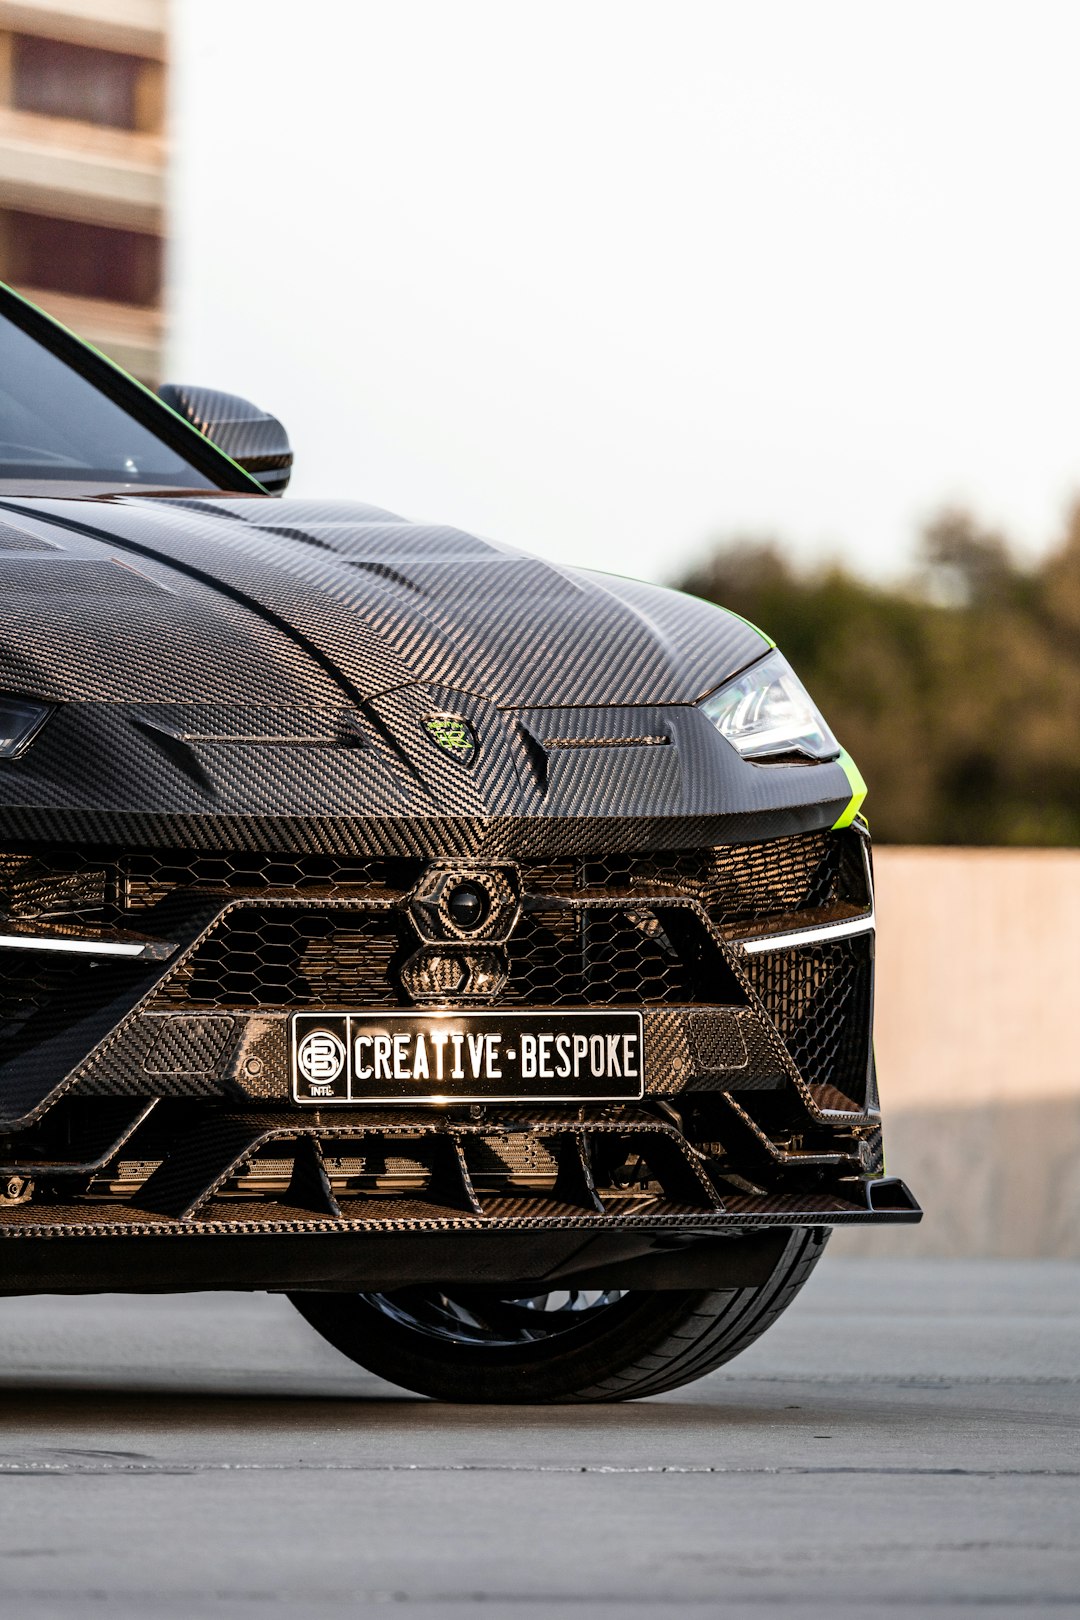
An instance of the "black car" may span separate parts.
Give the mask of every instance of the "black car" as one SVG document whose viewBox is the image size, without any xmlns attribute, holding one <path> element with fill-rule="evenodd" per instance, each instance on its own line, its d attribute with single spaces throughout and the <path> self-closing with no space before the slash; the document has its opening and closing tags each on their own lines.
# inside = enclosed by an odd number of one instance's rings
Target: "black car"
<svg viewBox="0 0 1080 1620">
<path fill-rule="evenodd" d="M 780 653 L 757 628 L 714 606 L 652 585 L 557 566 L 468 534 L 348 502 L 281 501 L 292 458 L 281 424 L 235 397 L 173 386 L 153 395 L 6 289 L 0 316 L 0 1291 L 280 1290 L 344 1354 L 401 1385 L 455 1401 L 588 1401 L 647 1395 L 694 1379 L 749 1345 L 795 1296 L 835 1226 L 919 1220 L 905 1184 L 885 1177 L 871 1037 L 874 907 L 862 780 Z"/>
</svg>

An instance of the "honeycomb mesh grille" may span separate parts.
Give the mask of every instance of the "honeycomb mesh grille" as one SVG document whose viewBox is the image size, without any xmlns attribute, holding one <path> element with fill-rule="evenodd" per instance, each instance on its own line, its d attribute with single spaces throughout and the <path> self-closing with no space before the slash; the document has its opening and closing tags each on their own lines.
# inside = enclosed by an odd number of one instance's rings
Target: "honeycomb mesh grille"
<svg viewBox="0 0 1080 1620">
<path fill-rule="evenodd" d="M 606 909 L 537 913 L 524 919 L 509 944 L 510 968 L 506 1000 L 540 1006 L 688 1003 L 704 997 L 693 950 L 682 951 L 676 946 L 654 910 Z M 699 950 L 718 956 L 701 924 L 694 924 Z"/>
<path fill-rule="evenodd" d="M 394 916 L 286 908 L 244 908 L 226 917 L 163 987 L 163 999 L 226 1007 L 269 1007 L 353 1005 L 396 1006 L 407 1002 L 397 990 L 392 969 L 402 954 L 402 920 Z"/>
<path fill-rule="evenodd" d="M 146 913 L 177 891 L 232 895 L 279 894 L 321 892 L 338 899 L 400 892 L 412 888 L 425 863 L 412 860 L 351 860 L 328 856 L 281 857 L 269 854 L 138 853 L 59 851 L 0 854 L 0 912 L 24 923 L 59 918 L 74 926 L 139 929 L 145 925 Z"/>
<path fill-rule="evenodd" d="M 14 1043 L 27 1023 L 39 1012 L 54 1006 L 78 1006 L 87 971 L 85 962 L 45 957 L 23 952 L 0 953 L 0 1048 Z"/>
<path fill-rule="evenodd" d="M 858 835 L 819 832 L 745 845 L 722 846 L 670 856 L 662 853 L 587 861 L 581 866 L 580 886 L 584 893 L 614 889 L 638 889 L 689 897 L 699 901 L 716 925 L 739 924 L 750 930 L 774 917 L 827 906 L 843 901 L 864 905 L 868 897 Z"/>
<path fill-rule="evenodd" d="M 273 854 L 81 851 L 61 850 L 0 853 L 0 912 L 24 922 L 58 917 L 75 926 L 140 928 L 148 911 L 177 891 L 238 895 L 317 893 L 334 899 L 406 893 L 417 881 L 426 863 L 409 859 L 350 859 L 331 856 L 281 856 Z M 841 899 L 866 900 L 858 835 L 819 832 L 751 844 L 687 851 L 520 864 L 525 892 L 593 898 L 612 892 L 690 897 L 706 908 L 714 922 L 753 925 L 772 916 L 820 907 Z"/>
<path fill-rule="evenodd" d="M 245 907 L 225 917 L 162 989 L 164 1000 L 227 1007 L 373 1006 L 394 1007 L 411 1005 L 400 986 L 400 969 L 416 944 L 402 912 L 368 915 L 323 909 Z M 698 964 L 710 959 L 715 974 L 723 969 L 722 958 L 699 919 L 680 920 L 678 945 L 653 910 L 600 909 L 526 914 L 514 933 L 508 949 L 508 975 L 497 997 L 504 1004 L 544 1006 L 654 1004 L 708 999 Z"/>
<path fill-rule="evenodd" d="M 155 907 L 179 895 L 224 896 L 237 901 L 159 992 L 159 1004 L 227 1008 L 341 1006 L 401 1007 L 411 1004 L 401 987 L 400 969 L 418 945 L 405 900 L 425 869 L 423 860 L 233 853 L 26 850 L 0 854 L 0 911 L 13 922 L 155 933 Z M 526 909 L 508 944 L 506 977 L 497 1001 L 539 1007 L 716 1003 L 740 999 L 711 927 L 756 932 L 800 912 L 869 903 L 861 839 L 851 831 L 804 834 L 755 844 L 701 850 L 520 863 Z M 870 972 L 866 941 L 755 957 L 749 968 L 755 989 L 806 1077 L 849 1090 L 865 1068 Z M 0 951 L 0 1056 L 42 1037 L 50 1019 L 71 1019 L 137 969 L 120 965 L 88 971 L 85 962 Z"/>
<path fill-rule="evenodd" d="M 831 1086 L 851 1101 L 862 1103 L 866 1091 L 872 980 L 872 944 L 868 935 L 862 935 L 748 957 L 747 972 L 751 983 L 804 1079 L 817 1086 Z"/>
</svg>

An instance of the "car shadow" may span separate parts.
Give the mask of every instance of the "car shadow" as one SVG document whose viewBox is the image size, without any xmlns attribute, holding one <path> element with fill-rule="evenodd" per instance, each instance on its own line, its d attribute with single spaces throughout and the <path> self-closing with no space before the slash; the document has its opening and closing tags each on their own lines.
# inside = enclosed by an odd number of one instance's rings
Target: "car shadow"
<svg viewBox="0 0 1080 1620">
<path fill-rule="evenodd" d="M 551 1406 L 494 1406 L 436 1403 L 363 1374 L 299 1387 L 296 1375 L 283 1376 L 279 1388 L 263 1373 L 255 1387 L 241 1388 L 190 1376 L 165 1389 L 158 1381 L 92 1375 L 47 1377 L 30 1373 L 0 1377 L 0 1465 L 6 1442 L 22 1447 L 41 1436 L 66 1442 L 52 1451 L 58 1457 L 153 1458 L 155 1453 L 118 1451 L 80 1444 L 108 1436 L 146 1442 L 188 1435 L 312 1440 L 332 1432 L 338 1442 L 345 1433 L 370 1441 L 393 1438 L 470 1436 L 519 1443 L 530 1435 L 634 1437 L 639 1463 L 664 1462 L 664 1445 L 685 1438 L 700 1442 L 710 1433 L 757 1432 L 777 1438 L 786 1430 L 840 1430 L 910 1423 L 923 1403 L 879 1388 L 873 1403 L 854 1410 L 842 1391 L 726 1377 L 719 1392 L 715 1380 L 666 1396 L 609 1405 Z M 925 1415 L 949 1421 L 948 1393 L 940 1389 L 926 1392 Z"/>
</svg>

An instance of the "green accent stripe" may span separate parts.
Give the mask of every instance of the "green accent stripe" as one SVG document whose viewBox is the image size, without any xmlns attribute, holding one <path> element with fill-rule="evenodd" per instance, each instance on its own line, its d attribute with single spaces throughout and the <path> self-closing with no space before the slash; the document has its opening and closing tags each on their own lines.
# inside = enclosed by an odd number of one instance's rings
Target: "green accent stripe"
<svg viewBox="0 0 1080 1620">
<path fill-rule="evenodd" d="M 769 649 L 775 649 L 777 645 L 774 639 L 754 623 L 732 609 L 724 607 L 723 611 L 738 620 L 757 633 L 765 642 Z"/>
<path fill-rule="evenodd" d="M 834 830 L 842 829 L 851 825 L 859 811 L 867 794 L 867 786 L 855 762 L 846 750 L 842 750 L 837 763 L 843 768 L 851 790 L 851 797 L 847 806 L 834 824 Z"/>
<path fill-rule="evenodd" d="M 688 591 L 682 591 L 681 594 L 697 601 L 704 602 L 711 607 L 717 607 L 726 614 L 742 623 L 761 637 L 769 649 L 776 649 L 776 641 L 758 626 L 744 616 L 723 604 L 698 596 Z"/>
</svg>

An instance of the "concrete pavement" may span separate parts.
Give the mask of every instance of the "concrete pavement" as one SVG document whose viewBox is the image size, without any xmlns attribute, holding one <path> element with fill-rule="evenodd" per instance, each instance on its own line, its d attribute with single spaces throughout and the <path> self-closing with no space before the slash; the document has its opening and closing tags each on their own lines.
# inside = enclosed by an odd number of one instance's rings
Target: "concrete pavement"
<svg viewBox="0 0 1080 1620">
<path fill-rule="evenodd" d="M 609 1408 L 501 1409 L 435 1407 L 368 1377 L 321 1343 L 283 1300 L 260 1296 L 0 1300 L 0 1615 L 39 1620 L 94 1616 L 331 1617 L 392 1609 L 414 1617 L 652 1615 L 817 1616 L 1062 1615 L 1080 1606 L 1080 1266 L 1066 1262 L 881 1261 L 827 1257 L 790 1313 L 737 1363 L 667 1398 Z"/>
</svg>

